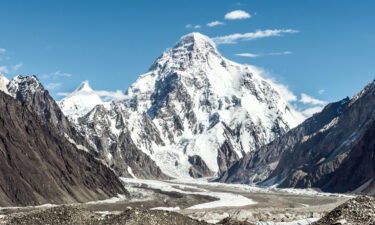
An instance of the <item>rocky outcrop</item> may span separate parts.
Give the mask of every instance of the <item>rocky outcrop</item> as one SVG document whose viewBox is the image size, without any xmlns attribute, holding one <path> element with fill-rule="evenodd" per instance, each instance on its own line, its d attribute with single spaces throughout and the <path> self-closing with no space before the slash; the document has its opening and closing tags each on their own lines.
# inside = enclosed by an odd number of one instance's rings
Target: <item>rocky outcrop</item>
<svg viewBox="0 0 375 225">
<path fill-rule="evenodd" d="M 375 199 L 370 197 L 361 196 L 361 197 L 354 198 L 350 200 L 339 206 L 318 221 L 312 224 L 313 225 L 355 225 L 371 225 L 375 224 Z"/>
<path fill-rule="evenodd" d="M 48 203 L 69 203 L 90 201 L 109 198 L 121 194 L 128 194 L 112 170 L 85 152 L 80 150 L 74 145 L 66 141 L 65 137 L 49 122 L 41 118 L 29 104 L 23 103 L 0 91 L 0 197 L 0 206 L 13 206 L 36 205 Z"/>
</svg>

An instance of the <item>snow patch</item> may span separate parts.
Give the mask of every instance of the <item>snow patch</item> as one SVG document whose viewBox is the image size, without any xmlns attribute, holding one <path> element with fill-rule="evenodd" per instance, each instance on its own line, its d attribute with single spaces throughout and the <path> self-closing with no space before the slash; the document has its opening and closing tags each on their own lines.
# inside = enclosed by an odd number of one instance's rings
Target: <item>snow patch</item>
<svg viewBox="0 0 375 225">
<path fill-rule="evenodd" d="M 179 211 L 180 209 L 180 207 L 157 207 L 150 209 L 152 210 L 156 210 L 171 211 Z"/>
<path fill-rule="evenodd" d="M 123 201 L 127 200 L 127 197 L 124 195 L 118 194 L 117 197 L 113 197 L 105 200 L 101 200 L 88 202 L 85 204 L 99 204 L 114 203 Z"/>
</svg>

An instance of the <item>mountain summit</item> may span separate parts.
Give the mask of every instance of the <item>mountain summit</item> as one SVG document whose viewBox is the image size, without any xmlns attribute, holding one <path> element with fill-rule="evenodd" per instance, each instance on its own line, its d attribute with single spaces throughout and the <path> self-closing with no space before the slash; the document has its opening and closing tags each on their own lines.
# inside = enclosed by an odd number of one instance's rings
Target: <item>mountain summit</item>
<svg viewBox="0 0 375 225">
<path fill-rule="evenodd" d="M 88 81 L 85 81 L 80 84 L 80 86 L 74 90 L 71 94 L 64 98 L 58 103 L 62 111 L 73 121 L 86 114 L 96 106 L 102 104 L 103 102 L 98 94 L 97 95 L 90 86 Z"/>
<path fill-rule="evenodd" d="M 258 69 L 252 66 L 238 64 L 221 56 L 212 40 L 206 36 L 198 33 L 192 33 L 182 37 L 174 47 L 164 52 L 153 64 L 148 72 L 140 76 L 134 84 L 129 87 L 126 100 L 114 102 L 96 107 L 76 122 L 78 128 L 99 152 L 104 151 L 105 160 L 112 164 L 125 159 L 119 158 L 118 154 L 127 151 L 127 144 L 131 143 L 151 158 L 164 173 L 172 177 L 191 176 L 195 177 L 219 175 L 246 153 L 254 150 L 283 134 L 303 120 L 302 116 L 291 107 L 278 90 L 277 86 L 262 77 Z M 70 111 L 64 110 L 69 116 L 81 110 L 78 104 L 73 103 L 78 109 Z M 141 172 L 134 168 L 126 168 L 136 174 Z M 60 102 L 65 102 L 71 97 L 67 97 Z"/>
</svg>

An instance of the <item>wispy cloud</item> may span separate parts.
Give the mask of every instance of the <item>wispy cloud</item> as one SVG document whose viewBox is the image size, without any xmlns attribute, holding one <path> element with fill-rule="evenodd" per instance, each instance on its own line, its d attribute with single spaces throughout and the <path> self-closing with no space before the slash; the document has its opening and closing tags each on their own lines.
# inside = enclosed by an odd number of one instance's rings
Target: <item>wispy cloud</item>
<svg viewBox="0 0 375 225">
<path fill-rule="evenodd" d="M 104 99 L 105 100 L 122 100 L 127 98 L 127 96 L 121 90 L 113 91 L 95 90 L 91 91 L 86 93 L 88 95 L 90 95 L 95 94 Z M 56 94 L 59 96 L 71 96 L 75 94 L 73 93 L 60 92 Z M 85 94 L 85 93 L 79 92 L 80 95 Z"/>
<path fill-rule="evenodd" d="M 288 55 L 293 53 L 290 51 L 285 51 L 283 52 L 279 52 L 263 53 L 256 54 L 252 53 L 242 53 L 236 54 L 236 56 L 247 57 L 255 58 L 256 57 L 265 56 L 269 56 L 284 55 Z"/>
<path fill-rule="evenodd" d="M 6 52 L 6 49 L 4 48 L 0 48 L 0 54 L 2 54 Z"/>
<path fill-rule="evenodd" d="M 302 92 L 301 97 L 299 101 L 304 104 L 321 105 L 325 105 L 328 103 L 322 100 L 317 99 L 304 93 L 303 94 Z"/>
<path fill-rule="evenodd" d="M 42 78 L 45 79 L 53 79 L 61 77 L 66 77 L 64 78 L 72 77 L 73 75 L 69 73 L 63 72 L 62 72 L 59 70 L 52 73 L 48 74 L 46 74 L 42 75 Z"/>
<path fill-rule="evenodd" d="M 272 29 L 268 29 L 266 30 L 258 30 L 254 32 L 242 33 L 237 33 L 224 36 L 220 36 L 212 38 L 217 44 L 233 44 L 240 40 L 253 40 L 267 37 L 280 36 L 283 34 L 294 33 L 300 32 L 299 31 L 291 29 L 276 29 L 270 30 Z"/>
<path fill-rule="evenodd" d="M 248 12 L 241 10 L 234 10 L 236 11 L 232 11 L 226 14 L 225 14 L 224 18 L 228 20 L 233 20 L 246 19 L 251 18 L 251 16 Z"/>
<path fill-rule="evenodd" d="M 49 83 L 45 85 L 46 89 L 51 90 L 57 89 L 58 88 L 62 86 L 62 83 Z"/>
<path fill-rule="evenodd" d="M 13 72 L 17 72 L 23 65 L 23 63 L 21 62 L 13 66 L 12 67 Z"/>
<path fill-rule="evenodd" d="M 308 108 L 302 111 L 302 115 L 303 113 L 306 117 L 310 117 L 314 114 L 322 111 L 323 107 L 321 106 L 316 106 L 314 107 Z"/>
<path fill-rule="evenodd" d="M 261 56 L 259 54 L 247 53 L 238 53 L 240 54 L 236 54 L 236 56 L 247 57 L 255 58 L 256 57 Z"/>
<path fill-rule="evenodd" d="M 184 28 L 193 29 L 191 28 L 197 29 L 201 28 L 201 25 L 196 25 L 188 24 L 184 26 L 186 27 Z"/>
<path fill-rule="evenodd" d="M 262 77 L 277 90 L 278 93 L 289 103 L 290 103 L 294 102 L 298 100 L 297 96 L 285 85 L 279 82 L 275 79 L 265 70 L 261 68 L 255 66 L 249 65 L 247 65 L 254 73 L 259 75 Z"/>
<path fill-rule="evenodd" d="M 0 73 L 7 74 L 9 73 L 9 70 L 7 66 L 0 66 Z"/>
<path fill-rule="evenodd" d="M 324 95 L 325 91 L 324 89 L 320 89 L 318 92 L 318 94 L 322 95 L 323 93 Z"/>
<path fill-rule="evenodd" d="M 220 21 L 213 21 L 207 24 L 208 27 L 212 27 L 226 24 Z"/>
</svg>

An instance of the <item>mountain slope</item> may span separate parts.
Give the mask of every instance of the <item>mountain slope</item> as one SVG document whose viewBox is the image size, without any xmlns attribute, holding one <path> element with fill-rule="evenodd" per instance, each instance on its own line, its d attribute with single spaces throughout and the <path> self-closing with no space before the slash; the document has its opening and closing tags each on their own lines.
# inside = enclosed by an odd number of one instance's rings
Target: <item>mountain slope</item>
<svg viewBox="0 0 375 225">
<path fill-rule="evenodd" d="M 251 152 L 238 161 L 219 178 L 218 181 L 230 183 L 256 183 L 264 181 L 274 170 L 283 154 L 291 149 L 296 145 L 303 140 L 304 137 L 311 135 L 320 130 L 335 118 L 342 114 L 342 113 L 346 108 L 349 102 L 349 97 L 338 102 L 329 104 L 319 113 L 315 114 L 310 118 L 309 118 L 297 127 L 266 145 L 261 147 L 258 151 Z"/>
<path fill-rule="evenodd" d="M 0 73 L 0 91 L 2 91 L 6 93 L 8 92 L 7 87 L 7 83 L 8 85 L 9 81 L 4 75 Z"/>
<path fill-rule="evenodd" d="M 130 133 L 132 141 L 136 147 L 149 156 L 164 173 L 172 177 L 191 176 L 198 177 L 220 174 L 226 170 L 246 153 L 254 150 L 278 137 L 297 125 L 303 120 L 302 116 L 291 108 L 273 83 L 261 77 L 256 67 L 237 64 L 222 57 L 216 48 L 215 44 L 207 37 L 198 33 L 193 33 L 182 37 L 176 45 L 162 54 L 154 63 L 146 74 L 141 75 L 138 79 L 127 91 L 125 100 L 104 104 L 95 108 L 77 122 L 77 128 L 84 134 L 93 147 L 104 144 L 117 146 L 116 149 L 105 147 L 107 161 L 121 161 L 115 155 L 125 150 L 120 140 L 121 134 Z"/>
<path fill-rule="evenodd" d="M 79 150 L 73 145 L 67 142 L 56 129 L 44 120 L 40 118 L 33 108 L 18 101 L 4 93 L 0 92 L 0 196 L 0 206 L 35 205 L 49 203 L 68 203 L 89 201 L 109 198 L 119 194 L 126 194 L 127 192 L 121 183 L 112 171 L 95 159 L 89 154 Z"/>
<path fill-rule="evenodd" d="M 229 170 L 221 180 L 228 182 L 249 182 L 250 178 L 255 175 L 257 161 L 264 161 L 260 168 L 270 167 L 266 174 L 256 181 L 264 185 L 276 185 L 280 187 L 311 188 L 319 188 L 324 191 L 335 192 L 357 192 L 371 194 L 375 194 L 375 164 L 373 163 L 375 150 L 373 139 L 375 128 L 375 81 L 368 85 L 360 92 L 351 99 L 346 99 L 340 102 L 328 105 L 324 110 L 264 148 L 268 152 L 266 156 L 259 154 L 255 156 L 250 154 L 245 161 L 240 162 Z M 307 129 L 315 120 L 318 125 L 310 132 L 299 132 Z M 278 147 L 280 143 L 288 143 L 292 143 L 283 147 Z M 266 157 L 276 155 L 271 161 Z M 318 119 L 326 117 L 324 120 Z"/>
</svg>

